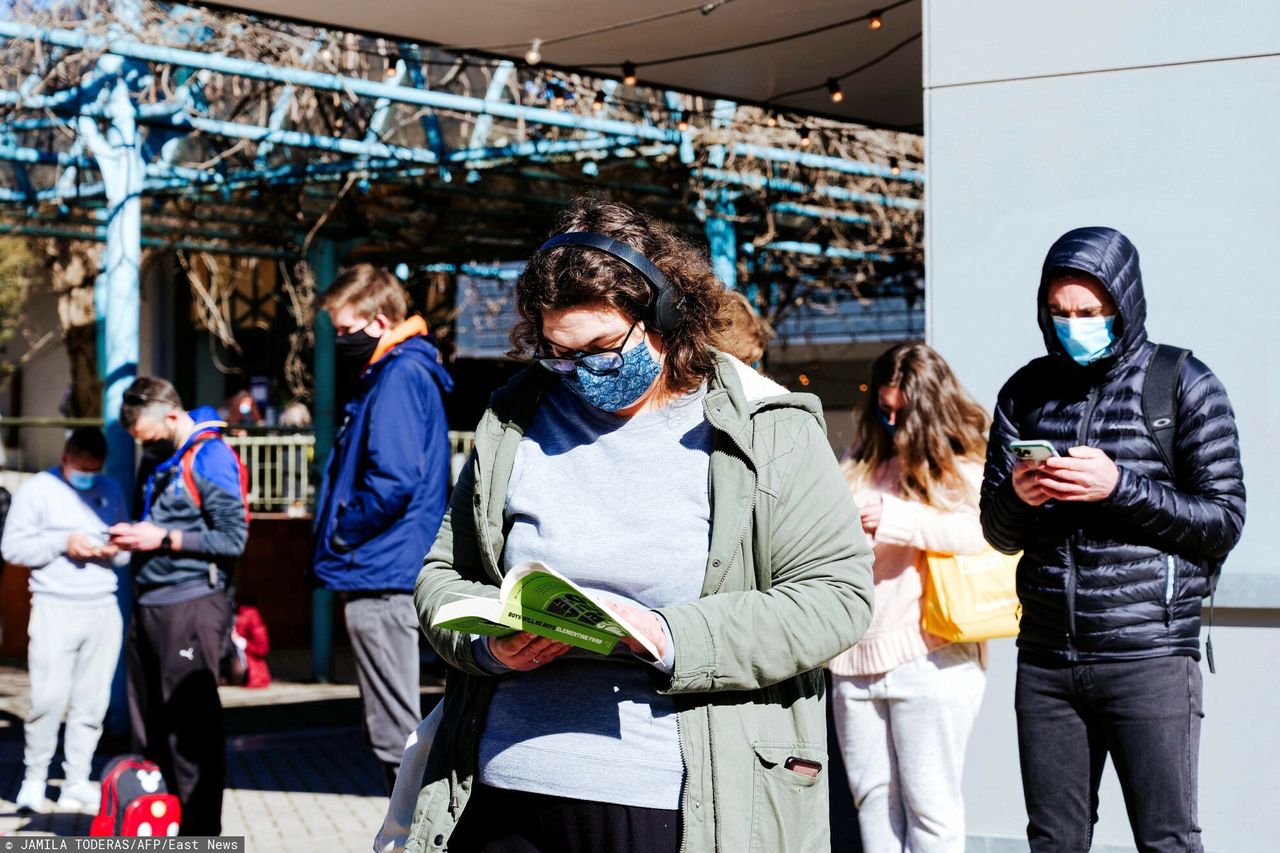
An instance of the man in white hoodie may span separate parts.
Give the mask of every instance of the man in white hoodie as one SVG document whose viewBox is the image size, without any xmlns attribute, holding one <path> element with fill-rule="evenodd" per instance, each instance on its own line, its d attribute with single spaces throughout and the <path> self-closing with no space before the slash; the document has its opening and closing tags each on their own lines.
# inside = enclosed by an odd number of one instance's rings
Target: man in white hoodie
<svg viewBox="0 0 1280 853">
<path fill-rule="evenodd" d="M 16 492 L 6 521 L 0 547 L 6 561 L 29 567 L 32 599 L 29 633 L 28 664 L 32 701 L 25 722 L 25 776 L 15 803 L 21 811 L 44 811 L 48 768 L 56 749 L 60 722 L 66 713 L 64 781 L 58 801 L 58 810 L 96 811 L 98 792 L 89 781 L 91 761 L 99 740 L 123 636 L 122 622 L 116 599 L 117 577 L 114 565 L 120 550 L 109 541 L 108 527 L 128 518 L 125 498 L 117 485 L 101 474 L 107 453 L 105 437 L 97 428 L 79 428 L 67 439 L 60 464 L 33 476 Z"/>
</svg>

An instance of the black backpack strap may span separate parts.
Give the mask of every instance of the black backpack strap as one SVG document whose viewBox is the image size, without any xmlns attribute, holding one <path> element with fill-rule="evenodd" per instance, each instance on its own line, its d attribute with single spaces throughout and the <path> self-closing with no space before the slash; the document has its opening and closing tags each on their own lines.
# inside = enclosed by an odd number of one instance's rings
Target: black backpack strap
<svg viewBox="0 0 1280 853">
<path fill-rule="evenodd" d="M 1177 476 L 1174 447 L 1178 413 L 1177 409 L 1180 373 L 1183 364 L 1191 351 L 1159 343 L 1155 350 L 1145 374 L 1142 395 L 1142 404 L 1145 421 L 1168 471 L 1176 482 Z"/>
<path fill-rule="evenodd" d="M 1180 369 L 1191 351 L 1159 343 L 1151 359 L 1143 383 L 1142 402 L 1144 418 L 1170 476 L 1177 482 L 1176 458 L 1174 446 L 1177 428 Z M 1207 664 L 1211 673 L 1216 673 L 1211 636 L 1217 585 L 1221 570 L 1221 562 L 1216 562 L 1208 567 L 1209 607 L 1205 648 Z"/>
</svg>

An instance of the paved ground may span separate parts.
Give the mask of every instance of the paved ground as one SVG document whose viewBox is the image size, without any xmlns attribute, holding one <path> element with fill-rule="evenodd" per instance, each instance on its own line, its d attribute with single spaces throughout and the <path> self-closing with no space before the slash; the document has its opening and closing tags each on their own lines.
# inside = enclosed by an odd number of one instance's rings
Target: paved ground
<svg viewBox="0 0 1280 853">
<path fill-rule="evenodd" d="M 228 782 L 223 811 L 223 834 L 246 837 L 249 851 L 370 851 L 387 806 L 380 769 L 361 737 L 358 695 L 345 661 L 338 661 L 338 684 L 320 685 L 280 679 L 266 690 L 221 687 L 228 729 Z M 22 776 L 22 719 L 27 707 L 28 684 L 25 669 L 0 665 L 0 834 L 87 836 L 91 816 L 66 813 L 18 816 L 13 804 Z M 95 777 L 109 757 L 128 750 L 127 744 L 104 739 L 95 762 Z M 49 797 L 56 801 L 61 780 L 61 753 L 57 754 L 50 771 Z M 442 690 L 424 677 L 424 705 L 429 707 Z M 304 667 L 284 656 L 278 665 L 273 652 L 273 667 L 286 674 Z"/>
</svg>

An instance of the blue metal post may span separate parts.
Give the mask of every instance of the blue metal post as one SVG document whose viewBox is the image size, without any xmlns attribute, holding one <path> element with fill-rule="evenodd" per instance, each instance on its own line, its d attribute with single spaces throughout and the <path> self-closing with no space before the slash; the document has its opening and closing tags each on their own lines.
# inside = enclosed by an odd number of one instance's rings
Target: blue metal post
<svg viewBox="0 0 1280 853">
<path fill-rule="evenodd" d="M 118 78 L 108 100 L 112 124 L 104 137 L 92 119 L 82 118 L 79 122 L 80 132 L 92 152 L 102 176 L 109 209 L 102 271 L 97 281 L 98 328 L 103 337 L 103 358 L 98 365 L 103 387 L 103 415 L 109 446 L 107 472 L 129 495 L 134 479 L 134 441 L 119 423 L 119 412 L 124 390 L 136 378 L 139 353 L 141 222 L 141 195 L 144 173 L 132 102 L 126 82 Z M 104 64 L 114 58 L 104 57 Z"/>
<path fill-rule="evenodd" d="M 728 289 L 737 288 L 737 243 L 733 218 L 735 213 L 734 202 L 730 191 L 724 188 L 718 188 L 709 192 L 711 209 L 706 216 L 704 225 L 710 249 L 710 257 L 714 273 Z M 730 127 L 736 111 L 736 103 L 720 100 L 715 103 L 712 116 L 712 127 L 722 130 Z M 709 149 L 709 161 L 715 168 L 722 168 L 726 158 L 725 145 L 715 144 Z"/>
<path fill-rule="evenodd" d="M 125 73 L 125 64 L 119 57 L 101 57 L 95 72 L 116 77 L 105 97 L 109 124 L 105 137 L 92 118 L 79 118 L 80 135 L 98 163 L 109 209 L 102 269 L 95 283 L 95 308 L 98 337 L 98 370 L 103 390 L 102 412 L 108 445 L 107 474 L 119 484 L 126 495 L 131 495 L 134 480 L 135 442 L 118 420 L 124 391 L 136 376 L 139 356 L 141 224 L 141 195 L 144 173 L 134 107 Z M 127 731 L 128 711 L 122 648 L 113 680 L 105 728 L 114 734 Z M 126 571 L 117 587 L 117 603 L 126 625 L 134 605 Z M 136 20 L 140 7 L 134 2 L 121 3 L 121 15 Z"/>
<path fill-rule="evenodd" d="M 336 431 L 334 331 L 326 312 L 317 312 L 314 327 L 315 342 L 313 362 L 315 458 L 322 471 L 326 470 Z M 312 675 L 317 682 L 328 683 L 333 676 L 333 592 L 326 589 L 315 589 L 312 595 Z M 313 242 L 308 253 L 308 263 L 314 275 L 318 293 L 326 289 L 337 273 L 338 255 L 337 246 L 331 241 L 319 237 Z"/>
</svg>

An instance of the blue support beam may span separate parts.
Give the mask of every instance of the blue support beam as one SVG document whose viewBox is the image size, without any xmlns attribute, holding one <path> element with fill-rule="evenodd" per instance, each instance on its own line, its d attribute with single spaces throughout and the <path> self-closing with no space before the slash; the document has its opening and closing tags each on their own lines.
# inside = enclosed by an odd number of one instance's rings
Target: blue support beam
<svg viewBox="0 0 1280 853">
<path fill-rule="evenodd" d="M 897 174 L 893 174 L 892 167 L 806 152 L 745 143 L 733 143 L 732 149 L 735 156 L 753 157 L 775 163 L 784 163 L 854 175 L 882 178 L 888 180 L 919 184 L 924 182 L 924 174 L 917 171 L 903 169 Z"/>
<path fill-rule="evenodd" d="M 623 121 L 598 119 L 576 114 L 503 102 L 487 102 L 483 99 L 295 68 L 278 66 L 216 54 L 142 43 L 130 38 L 109 38 L 63 29 L 47 29 L 9 21 L 0 21 L 0 37 L 44 41 L 57 46 L 108 53 L 117 56 L 282 83 L 287 83 L 354 96 L 388 99 L 393 102 L 493 116 L 542 124 L 675 143 L 679 141 L 679 132 Z"/>
<path fill-rule="evenodd" d="M 812 194 L 840 201 L 871 204 L 914 210 L 923 208 L 919 199 L 897 197 L 874 193 L 866 193 L 837 186 L 813 186 L 797 181 L 729 171 L 713 168 L 700 168 L 692 170 L 695 176 L 707 181 L 747 187 L 799 194 Z"/>
<path fill-rule="evenodd" d="M 779 202 L 770 205 L 770 210 L 776 213 L 812 219 L 838 221 L 850 224 L 869 224 L 871 219 L 867 216 L 831 208 L 785 202 Z"/>
<path fill-rule="evenodd" d="M 495 103 L 501 101 L 515 69 L 514 63 L 510 61 L 502 61 L 494 70 L 486 91 L 484 98 L 485 103 Z M 477 118 L 470 137 L 469 147 L 473 149 L 481 148 L 487 145 L 493 119 L 490 114 L 483 114 Z"/>
<path fill-rule="evenodd" d="M 692 141 L 692 135 L 690 131 L 680 131 L 675 131 L 678 144 L 679 161 L 685 164 L 691 164 L 696 159 Z M 675 92 L 667 91 L 663 97 L 674 121 L 678 122 L 685 114 L 682 96 Z"/>
<path fill-rule="evenodd" d="M 133 102 L 126 79 L 118 75 L 105 104 L 112 121 L 107 135 L 103 135 L 92 118 L 80 118 L 78 127 L 101 171 L 109 210 L 103 266 L 96 285 L 95 298 L 104 357 L 98 366 L 103 388 L 103 417 L 109 445 L 107 473 L 120 484 L 126 495 L 132 493 L 134 474 L 134 442 L 118 420 L 124 389 L 136 378 L 139 355 L 141 224 L 141 196 L 144 173 Z M 103 68 L 121 67 L 120 60 L 105 56 L 98 65 Z"/>
<path fill-rule="evenodd" d="M 735 225 L 733 218 L 736 212 L 732 195 L 724 188 L 714 188 L 708 194 L 709 211 L 704 211 L 704 227 L 710 250 L 710 257 L 714 273 L 727 288 L 733 289 L 737 287 L 737 242 Z M 712 127 L 718 131 L 725 131 L 731 126 L 737 107 L 736 103 L 720 100 L 713 106 Z M 717 144 L 710 147 L 708 158 L 713 166 L 720 167 L 724 165 L 727 153 L 725 145 Z"/>
<path fill-rule="evenodd" d="M 440 127 L 439 119 L 434 110 L 423 110 L 420 121 L 429 150 L 436 155 L 438 161 L 444 162 L 447 154 L 447 148 Z M 414 88 L 424 90 L 428 88 L 428 80 L 422 69 L 422 63 L 418 56 L 418 45 L 401 45 L 402 54 L 411 57 L 407 64 L 410 82 Z M 449 183 L 452 179 L 450 171 L 444 167 L 440 167 L 438 175 L 442 182 Z"/>
<path fill-rule="evenodd" d="M 281 130 L 287 117 L 293 101 L 296 87 L 291 84 L 286 84 L 278 94 L 271 113 L 268 118 L 267 127 L 273 131 Z M 268 157 L 275 144 L 274 139 L 268 138 L 259 144 L 255 162 L 258 168 L 265 168 L 268 163 Z M 308 48 L 301 58 L 301 63 L 305 66 L 310 62 L 314 55 L 323 45 L 323 39 L 317 38 Z"/>
<path fill-rule="evenodd" d="M 834 246 L 824 246 L 816 243 L 797 241 L 774 241 L 758 247 L 750 243 L 742 243 L 742 250 L 746 253 L 754 253 L 763 251 L 814 256 L 845 260 L 864 260 L 876 262 L 889 262 L 894 260 L 893 256 L 880 253 L 855 250 Z"/>
<path fill-rule="evenodd" d="M 97 162 L 105 185 L 108 205 L 107 238 L 94 294 L 98 355 L 98 371 L 103 394 L 102 413 L 108 450 L 105 472 L 121 486 L 124 495 L 132 495 L 135 471 L 135 442 L 119 420 L 124 391 L 137 376 L 140 346 L 141 186 L 144 177 L 141 145 L 131 87 L 148 81 L 136 66 L 115 56 L 100 57 L 90 76 L 100 75 L 104 82 L 101 98 L 111 125 L 104 136 L 93 119 L 79 118 L 78 133 Z M 128 705 L 125 682 L 124 649 L 122 645 L 113 680 L 105 727 L 112 732 L 124 731 Z M 142 0 L 120 0 L 117 7 L 120 21 L 140 29 Z M 117 603 L 123 618 L 132 614 L 132 585 L 127 571 L 117 585 Z"/>
<path fill-rule="evenodd" d="M 433 153 L 426 150 L 371 141 L 363 141 L 260 126 L 256 126 L 177 113 L 172 120 L 174 124 L 214 135 L 241 139 L 264 144 L 281 145 L 327 151 L 362 157 L 388 159 L 421 164 L 434 164 L 438 161 Z"/>
<path fill-rule="evenodd" d="M 219 244 L 180 239 L 171 240 L 151 237 L 141 237 L 140 242 L 141 247 L 165 250 L 178 250 L 219 254 L 235 256 L 289 259 L 296 259 L 300 257 L 297 253 L 276 249 L 230 244 Z M 0 235 L 30 236 L 104 243 L 108 241 L 108 228 L 80 229 L 41 223 L 29 224 L 6 223 L 0 222 Z"/>
<path fill-rule="evenodd" d="M 325 471 L 336 435 L 337 417 L 335 390 L 335 367 L 334 330 L 326 312 L 316 311 L 314 330 L 315 338 L 313 363 L 315 456 L 321 472 Z M 318 588 L 312 592 L 312 673 L 315 681 L 326 684 L 333 679 L 333 618 L 334 596 L 331 590 Z M 338 247 L 330 240 L 318 237 L 308 249 L 307 262 L 315 279 L 317 293 L 325 291 L 338 273 Z"/>
</svg>

